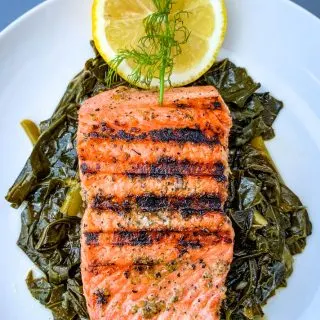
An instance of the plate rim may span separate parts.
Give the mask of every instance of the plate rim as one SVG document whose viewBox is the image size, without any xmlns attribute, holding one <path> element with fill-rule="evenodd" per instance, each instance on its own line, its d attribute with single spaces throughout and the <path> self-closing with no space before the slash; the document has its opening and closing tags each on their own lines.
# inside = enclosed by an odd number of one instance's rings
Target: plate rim
<svg viewBox="0 0 320 320">
<path fill-rule="evenodd" d="M 36 12 L 42 9 L 47 6 L 49 6 L 53 3 L 55 2 L 62 1 L 63 0 L 44 0 L 44 1 L 38 4 L 21 15 L 19 16 L 10 23 L 4 29 L 0 31 L 0 42 L 1 42 L 3 38 L 21 23 L 25 20 L 27 19 Z M 277 0 L 278 2 L 281 1 L 292 7 L 295 10 L 299 10 L 303 14 L 309 16 L 309 18 L 315 20 L 319 25 L 319 29 L 320 27 L 320 17 L 317 17 L 316 15 L 300 5 L 290 0 Z M 92 2 L 94 0 L 88 0 Z"/>
<path fill-rule="evenodd" d="M 29 19 L 33 17 L 34 14 L 39 14 L 39 10 L 42 14 L 41 10 L 47 8 L 56 3 L 62 2 L 64 0 L 47 0 L 32 8 L 12 22 L 5 28 L 0 32 L 0 43 L 10 36 L 10 32 L 17 32 L 16 28 L 21 28 L 21 24 L 22 24 Z M 315 21 L 314 17 L 318 22 L 314 24 L 316 30 L 320 29 L 320 19 L 310 12 L 304 8 L 297 4 L 289 0 L 280 0 L 284 5 L 288 5 L 294 8 L 294 7 L 306 17 L 310 16 L 314 18 L 306 18 L 309 21 Z M 320 295 L 316 296 L 315 294 L 314 300 L 318 299 Z M 261 0 L 262 3 L 266 0 Z M 318 290 L 320 293 L 320 286 Z M 307 312 L 307 309 L 304 311 Z M 92 0 L 85 0 L 88 1 Z M 311 307 L 311 301 L 310 304 Z"/>
</svg>

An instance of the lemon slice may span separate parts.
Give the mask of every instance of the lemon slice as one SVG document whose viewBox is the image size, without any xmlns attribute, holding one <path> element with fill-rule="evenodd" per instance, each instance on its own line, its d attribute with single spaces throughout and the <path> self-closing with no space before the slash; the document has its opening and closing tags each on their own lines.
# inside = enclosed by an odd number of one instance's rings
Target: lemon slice
<svg viewBox="0 0 320 320">
<path fill-rule="evenodd" d="M 224 40 L 227 24 L 227 18 L 224 0 L 174 0 L 171 12 L 171 17 L 175 13 L 182 10 L 188 12 L 188 15 L 183 15 L 183 23 L 189 31 L 190 35 L 187 42 L 181 45 L 182 53 L 174 58 L 174 67 L 170 78 L 172 86 L 181 86 L 193 82 L 206 72 L 213 64 Z M 92 16 L 93 38 L 97 49 L 103 58 L 109 63 L 115 58 L 119 49 L 129 49 L 136 48 L 138 43 L 139 39 L 145 35 L 143 20 L 149 15 L 156 11 L 155 7 L 152 0 L 94 0 L 92 11 Z M 130 75 L 134 67 L 129 61 L 123 61 L 117 69 L 118 74 L 130 83 Z M 160 84 L 158 79 L 153 79 L 151 83 L 151 87 L 156 87 Z M 138 86 L 144 87 L 144 85 L 137 83 Z"/>
</svg>

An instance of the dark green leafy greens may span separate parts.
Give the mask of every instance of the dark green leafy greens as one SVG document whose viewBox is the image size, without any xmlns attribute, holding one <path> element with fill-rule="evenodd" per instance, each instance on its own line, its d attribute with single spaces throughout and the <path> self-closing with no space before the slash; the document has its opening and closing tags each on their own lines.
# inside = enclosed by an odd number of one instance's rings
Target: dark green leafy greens
<svg viewBox="0 0 320 320">
<path fill-rule="evenodd" d="M 262 141 L 274 137 L 272 125 L 283 105 L 269 94 L 255 92 L 261 87 L 250 78 L 245 69 L 237 67 L 227 59 L 217 63 L 193 85 L 213 85 L 217 87 L 230 108 L 233 120 L 233 126 L 230 138 L 230 166 L 232 173 L 230 177 L 229 196 L 225 210 L 232 220 L 236 235 L 234 259 L 227 281 L 227 298 L 224 302 L 221 313 L 222 319 L 231 320 L 255 319 L 263 316 L 262 307 L 270 296 L 274 295 L 276 289 L 284 286 L 293 269 L 293 255 L 301 252 L 305 248 L 307 236 L 311 234 L 311 224 L 306 210 L 296 195 L 283 182 Z M 87 61 L 83 70 L 72 80 L 52 117 L 40 124 L 41 134 L 24 168 L 5 198 L 17 209 L 23 202 L 26 204 L 21 216 L 21 232 L 17 244 L 41 270 L 45 276 L 35 279 L 30 271 L 26 281 L 29 289 L 34 298 L 51 310 L 55 320 L 75 320 L 88 318 L 82 287 L 80 271 L 80 218 L 76 216 L 68 216 L 63 208 L 65 199 L 72 197 L 78 178 L 78 164 L 75 143 L 77 127 L 77 111 L 82 101 L 107 89 L 105 79 L 109 68 L 97 52 L 96 57 Z M 121 79 L 115 78 L 113 85 L 125 84 Z"/>
<path fill-rule="evenodd" d="M 228 60 L 223 60 L 213 66 L 210 71 L 198 82 L 217 86 L 230 108 L 233 120 L 233 126 L 230 138 L 230 153 L 229 162 L 232 173 L 230 177 L 229 196 L 225 209 L 232 220 L 236 235 L 234 259 L 227 281 L 227 298 L 224 302 L 222 313 L 222 318 L 228 320 L 256 319 L 263 316 L 262 307 L 275 292 L 277 288 L 286 286 L 286 281 L 292 272 L 293 255 L 302 252 L 306 244 L 306 237 L 311 234 L 311 224 L 306 210 L 298 198 L 284 183 L 276 169 L 265 147 L 263 140 L 274 138 L 272 125 L 283 106 L 281 102 L 272 97 L 269 93 L 255 93 L 261 85 L 255 83 L 248 75 L 245 70 L 236 66 Z"/>
<path fill-rule="evenodd" d="M 29 273 L 27 284 L 33 296 L 52 311 L 55 319 L 59 320 L 88 318 L 84 296 L 82 294 L 82 287 L 80 271 L 80 218 L 66 215 L 61 212 L 64 202 L 74 185 L 78 180 L 78 163 L 76 149 L 77 114 L 80 103 L 87 98 L 107 89 L 104 81 L 108 68 L 106 64 L 99 55 L 87 61 L 83 70 L 72 80 L 52 117 L 40 124 L 41 135 L 34 148 L 22 171 L 5 198 L 17 209 L 23 202 L 27 203 L 21 214 L 21 232 L 17 244 L 44 273 L 44 278 L 34 279 Z"/>
</svg>

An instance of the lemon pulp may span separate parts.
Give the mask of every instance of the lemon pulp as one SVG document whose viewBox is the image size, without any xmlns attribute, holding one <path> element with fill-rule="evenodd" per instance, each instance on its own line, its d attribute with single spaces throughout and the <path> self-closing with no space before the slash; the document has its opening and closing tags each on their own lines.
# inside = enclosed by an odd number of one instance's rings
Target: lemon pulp
<svg viewBox="0 0 320 320">
<path fill-rule="evenodd" d="M 223 42 L 225 35 L 227 23 L 226 11 L 225 7 L 224 0 L 176 0 L 172 7 L 170 17 L 173 17 L 175 13 L 182 11 L 188 12 L 188 14 L 183 14 L 183 23 L 190 32 L 189 40 L 186 43 L 181 45 L 182 53 L 174 58 L 174 66 L 171 78 L 171 84 L 174 86 L 182 86 L 194 81 L 207 71 L 214 62 Z M 144 18 L 156 11 L 155 7 L 152 0 L 94 0 L 92 12 L 93 34 L 93 39 L 98 50 L 104 59 L 109 63 L 116 56 L 119 49 L 129 49 L 137 47 L 138 42 L 145 34 L 143 22 Z M 117 71 L 123 78 L 130 82 L 130 75 L 134 66 L 127 61 L 122 63 L 119 67 Z M 154 87 L 158 86 L 158 79 L 154 79 L 151 85 Z M 179 34 L 175 35 L 179 41 Z"/>
</svg>

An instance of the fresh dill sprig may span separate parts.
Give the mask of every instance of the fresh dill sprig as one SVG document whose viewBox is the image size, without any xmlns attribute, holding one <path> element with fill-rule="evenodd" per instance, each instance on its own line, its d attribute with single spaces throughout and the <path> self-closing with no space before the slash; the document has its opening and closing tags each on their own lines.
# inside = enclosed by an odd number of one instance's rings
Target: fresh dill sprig
<svg viewBox="0 0 320 320">
<path fill-rule="evenodd" d="M 174 65 L 174 58 L 182 52 L 181 45 L 187 42 L 190 35 L 189 31 L 184 25 L 182 16 L 190 14 L 185 11 L 181 11 L 171 14 L 173 0 L 152 0 L 157 10 L 157 11 L 147 16 L 143 21 L 145 31 L 145 35 L 139 40 L 136 48 L 119 50 L 116 57 L 111 61 L 109 70 L 106 81 L 108 86 L 112 86 L 111 85 L 116 76 L 116 72 L 120 64 L 124 61 L 133 63 L 134 68 L 129 77 L 130 82 L 134 84 L 141 84 L 149 88 L 154 78 L 159 79 L 159 103 L 163 104 L 164 90 L 166 84 L 171 85 L 170 78 Z"/>
</svg>

